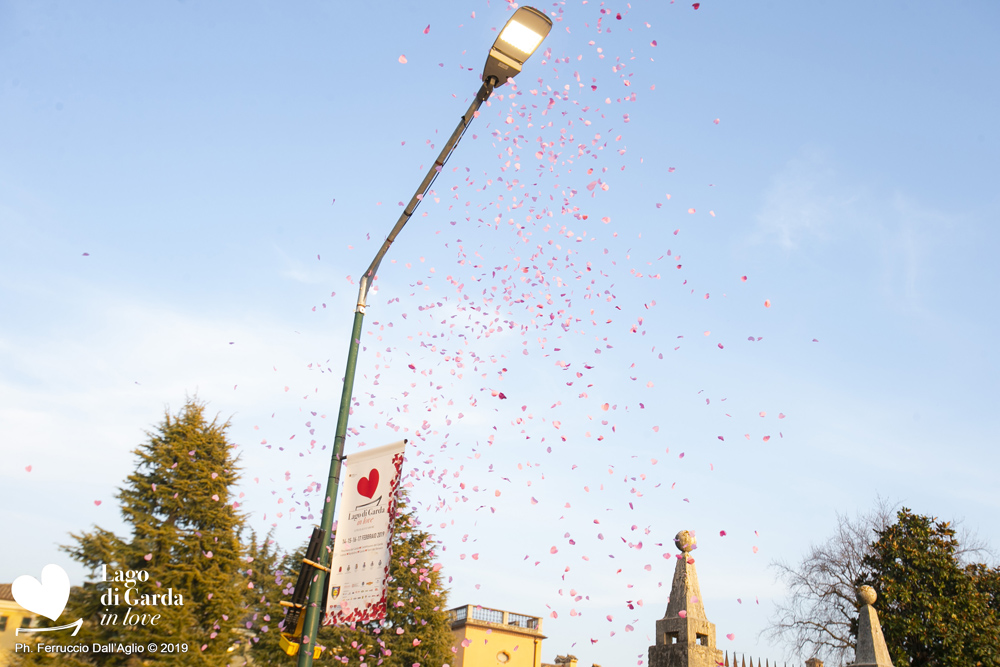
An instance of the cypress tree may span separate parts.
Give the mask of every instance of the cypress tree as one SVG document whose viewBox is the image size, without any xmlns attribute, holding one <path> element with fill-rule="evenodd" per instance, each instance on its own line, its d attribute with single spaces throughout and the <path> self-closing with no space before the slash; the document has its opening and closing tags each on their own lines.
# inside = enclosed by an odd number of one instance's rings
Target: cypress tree
<svg viewBox="0 0 1000 667">
<path fill-rule="evenodd" d="M 72 666 L 131 667 L 135 665 L 173 665 L 187 667 L 221 667 L 231 663 L 230 648 L 241 639 L 233 632 L 243 617 L 246 582 L 239 571 L 244 562 L 239 536 L 245 520 L 230 496 L 230 488 L 238 481 L 238 469 L 225 435 L 230 423 L 206 420 L 204 403 L 190 398 L 176 417 L 167 411 L 163 422 L 147 434 L 148 440 L 135 449 L 136 467 L 116 496 L 132 535 L 121 537 L 96 525 L 92 531 L 71 535 L 74 543 L 62 549 L 90 569 L 93 580 L 73 589 L 60 623 L 81 618 L 85 621 L 76 638 L 59 637 L 67 642 L 93 644 L 134 643 L 144 647 L 151 643 L 180 645 L 176 652 L 96 653 L 57 657 L 60 665 Z M 49 657 L 33 654 L 24 658 L 24 664 L 53 664 Z M 131 571 L 133 582 L 115 580 Z"/>
<path fill-rule="evenodd" d="M 262 667 L 267 666 L 291 667 L 295 660 L 289 657 L 279 648 L 281 625 L 286 610 L 280 605 L 281 601 L 290 597 L 294 587 L 296 570 L 295 556 L 282 553 L 272 538 L 273 529 L 262 542 L 258 542 L 256 534 L 252 533 L 247 548 L 247 568 L 244 573 L 248 580 L 245 590 L 247 599 L 244 626 L 253 629 L 248 635 L 246 644 L 253 665 Z M 299 558 L 305 553 L 303 548 Z"/>
</svg>

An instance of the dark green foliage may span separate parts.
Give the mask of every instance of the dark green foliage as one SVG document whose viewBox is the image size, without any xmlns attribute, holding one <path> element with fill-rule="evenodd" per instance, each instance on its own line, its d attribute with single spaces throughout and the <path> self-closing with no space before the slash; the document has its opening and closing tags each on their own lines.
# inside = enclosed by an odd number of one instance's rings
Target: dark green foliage
<svg viewBox="0 0 1000 667">
<path fill-rule="evenodd" d="M 207 422 L 203 404 L 190 399 L 178 415 L 166 414 L 164 420 L 134 452 L 139 462 L 118 494 L 122 515 L 132 534 L 122 538 L 100 527 L 71 536 L 75 543 L 64 548 L 72 557 L 91 569 L 94 580 L 72 590 L 61 624 L 82 617 L 84 624 L 75 640 L 81 643 L 133 642 L 144 646 L 153 641 L 188 645 L 187 652 L 127 655 L 115 653 L 56 657 L 59 665 L 131 666 L 143 664 L 211 667 L 244 663 L 234 661 L 230 647 L 242 639 L 235 631 L 244 614 L 246 580 L 239 573 L 245 561 L 239 539 L 244 520 L 230 496 L 230 487 L 238 480 L 238 470 L 225 434 L 229 423 Z M 129 605 L 125 599 L 125 583 L 99 581 L 105 565 L 110 580 L 118 570 L 140 572 L 149 580 L 133 584 L 131 596 L 172 594 L 184 604 Z M 160 615 L 155 625 L 124 626 L 126 614 Z M 25 664 L 55 664 L 50 657 L 27 657 Z M 119 594 L 118 603 L 103 604 L 100 597 L 110 592 Z"/>
<path fill-rule="evenodd" d="M 388 613 L 386 619 L 355 627 L 321 627 L 317 644 L 327 647 L 316 665 L 359 665 L 364 662 L 368 667 L 411 667 L 415 662 L 424 667 L 439 667 L 453 660 L 453 639 L 447 612 L 447 594 L 439 572 L 434 569 L 434 542 L 426 531 L 421 530 L 414 514 L 402 498 L 394 525 L 393 549 L 388 594 Z M 269 600 L 272 610 L 279 600 L 289 598 L 304 550 L 304 545 L 298 552 L 287 559 L 275 572 L 284 584 L 270 589 Z M 253 651 L 254 660 L 265 665 L 294 664 L 289 657 L 281 657 L 276 635 L 262 638 Z M 402 634 L 397 633 L 398 628 L 404 629 Z"/>
<path fill-rule="evenodd" d="M 244 619 L 244 627 L 250 622 L 253 632 L 246 632 L 246 640 L 240 647 L 241 655 L 246 648 L 253 659 L 253 665 L 290 667 L 295 661 L 282 652 L 279 645 L 280 624 L 284 616 L 284 608 L 280 606 L 280 601 L 289 597 L 295 578 L 289 576 L 293 557 L 281 553 L 270 534 L 259 544 L 256 534 L 252 533 L 246 548 L 248 567 L 244 572 L 248 580 L 246 587 L 246 606 L 248 610 Z"/>
<path fill-rule="evenodd" d="M 1000 667 L 1000 569 L 978 564 L 961 567 L 956 556 L 959 547 L 949 523 L 941 523 L 932 518 L 916 515 L 904 508 L 897 513 L 897 522 L 877 532 L 878 538 L 864 562 L 866 573 L 855 583 L 872 585 L 878 593 L 876 605 L 889 652 L 896 667 Z M 856 622 L 852 633 L 858 632 Z"/>
<path fill-rule="evenodd" d="M 248 546 L 248 557 L 252 560 L 246 573 L 253 584 L 253 588 L 247 588 L 247 609 L 245 622 L 250 622 L 254 631 L 248 641 L 253 666 L 277 666 L 290 667 L 295 664 L 295 659 L 286 655 L 279 646 L 281 627 L 285 611 L 279 602 L 289 599 L 294 585 L 297 565 L 296 554 L 282 554 L 269 536 L 259 545 L 254 534 Z"/>
</svg>

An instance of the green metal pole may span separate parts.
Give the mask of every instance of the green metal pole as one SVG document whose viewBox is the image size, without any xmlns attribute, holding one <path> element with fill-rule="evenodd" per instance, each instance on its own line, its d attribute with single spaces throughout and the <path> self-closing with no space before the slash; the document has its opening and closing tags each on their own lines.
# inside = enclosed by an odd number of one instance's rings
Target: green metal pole
<svg viewBox="0 0 1000 667">
<path fill-rule="evenodd" d="M 355 375 L 357 359 L 365 307 L 359 305 L 355 313 L 342 393 L 323 514 L 320 527 L 322 532 L 322 548 L 320 552 L 320 565 L 329 566 L 330 558 L 328 546 L 335 511 L 341 473 L 345 440 Z M 297 665 L 310 667 L 313 662 L 313 648 L 315 644 L 315 634 L 318 629 L 319 615 L 324 611 L 318 608 L 326 581 L 325 572 L 317 570 L 310 587 L 303 634 Z"/>
<path fill-rule="evenodd" d="M 378 267 L 385 254 L 428 191 L 481 105 L 491 94 L 497 81 L 491 78 L 484 82 L 477 95 L 412 198 L 359 282 L 359 292 L 348 356 L 325 500 L 320 527 L 323 532 L 319 564 L 327 568 L 331 559 L 331 551 L 328 547 L 336 508 L 346 435 L 356 369 L 356 365 L 368 290 L 375 279 Z M 315 575 L 310 587 L 297 663 L 298 667 L 312 667 L 314 649 L 320 616 L 325 611 L 319 608 L 327 578 L 325 570 L 318 570 Z"/>
</svg>

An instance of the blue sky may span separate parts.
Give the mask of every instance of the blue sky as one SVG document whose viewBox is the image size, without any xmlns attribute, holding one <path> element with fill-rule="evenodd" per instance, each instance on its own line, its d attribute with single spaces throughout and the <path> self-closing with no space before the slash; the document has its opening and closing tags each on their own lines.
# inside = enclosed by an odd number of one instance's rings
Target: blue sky
<svg viewBox="0 0 1000 667">
<path fill-rule="evenodd" d="M 668 595 L 675 532 L 696 530 L 702 591 L 721 648 L 781 658 L 784 650 L 757 638 L 781 592 L 767 563 L 794 560 L 833 531 L 837 514 L 869 509 L 878 493 L 924 514 L 959 519 L 996 545 L 1000 540 L 995 413 L 997 386 L 997 131 L 998 9 L 991 3 L 700 3 L 576 1 L 538 6 L 555 20 L 553 31 L 514 82 L 495 91 L 383 264 L 367 316 L 348 449 L 411 438 L 408 481 L 424 521 L 446 547 L 439 552 L 455 606 L 471 602 L 545 617 L 544 661 L 571 651 L 585 664 L 643 659 Z M 306 489 L 326 478 L 356 282 L 477 90 L 486 52 L 514 6 L 496 0 L 369 6 L 328 3 L 0 3 L 0 426 L 2 525 L 18 542 L 0 557 L 0 582 L 58 561 L 77 583 L 86 575 L 57 548 L 90 524 L 121 530 L 113 497 L 146 430 L 194 393 L 230 422 L 240 452 L 248 523 L 291 549 L 306 539 L 321 496 Z"/>
</svg>

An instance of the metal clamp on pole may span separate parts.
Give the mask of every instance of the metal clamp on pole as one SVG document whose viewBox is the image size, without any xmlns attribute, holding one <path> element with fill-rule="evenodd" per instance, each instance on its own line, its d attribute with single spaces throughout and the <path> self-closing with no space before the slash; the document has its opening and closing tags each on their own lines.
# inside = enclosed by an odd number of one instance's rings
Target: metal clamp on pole
<svg viewBox="0 0 1000 667">
<path fill-rule="evenodd" d="M 292 595 L 291 601 L 280 600 L 280 605 L 286 608 L 285 618 L 283 624 L 284 629 L 294 628 L 291 632 L 280 632 L 280 646 L 285 653 L 290 656 L 297 655 L 302 644 L 302 636 L 305 617 L 303 613 L 307 608 L 309 589 L 312 581 L 320 571 L 329 572 L 329 568 L 323 566 L 316 562 L 319 558 L 324 541 L 325 532 L 320 527 L 314 527 L 307 550 L 300 569 Z M 313 659 L 319 658 L 325 647 L 315 646 L 313 650 Z"/>
</svg>

